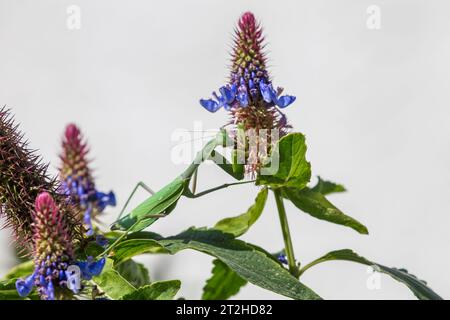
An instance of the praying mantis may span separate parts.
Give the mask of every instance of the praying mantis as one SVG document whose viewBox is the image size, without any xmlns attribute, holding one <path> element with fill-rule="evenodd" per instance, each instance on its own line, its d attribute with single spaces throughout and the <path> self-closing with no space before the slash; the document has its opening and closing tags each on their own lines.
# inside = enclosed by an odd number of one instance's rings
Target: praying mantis
<svg viewBox="0 0 450 320">
<path fill-rule="evenodd" d="M 234 152 L 230 163 L 225 157 L 214 149 L 219 146 L 230 146 L 233 142 L 223 128 L 213 139 L 206 143 L 202 150 L 197 153 L 194 160 L 185 171 L 178 176 L 171 182 L 158 191 L 156 193 L 144 183 L 140 182 L 135 186 L 119 215 L 118 219 L 111 225 L 111 230 L 119 230 L 129 232 L 138 232 L 148 227 L 159 219 L 169 214 L 176 206 L 179 199 L 183 196 L 190 198 L 197 198 L 212 192 L 235 185 L 251 183 L 255 180 L 241 181 L 244 177 L 244 165 L 237 162 L 237 156 Z M 197 171 L 201 163 L 208 159 L 213 161 L 226 172 L 239 182 L 228 183 L 197 193 L 196 188 Z M 125 216 L 122 215 L 134 194 L 141 187 L 152 195 L 144 201 Z M 189 188 L 192 180 L 192 190 Z"/>
</svg>

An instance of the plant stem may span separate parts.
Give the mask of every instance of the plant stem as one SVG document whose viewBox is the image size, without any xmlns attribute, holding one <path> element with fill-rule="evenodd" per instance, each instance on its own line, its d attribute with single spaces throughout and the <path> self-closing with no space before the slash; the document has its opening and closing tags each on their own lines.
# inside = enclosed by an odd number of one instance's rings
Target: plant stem
<svg viewBox="0 0 450 320">
<path fill-rule="evenodd" d="M 127 230 L 121 235 L 108 247 L 101 253 L 97 255 L 96 259 L 102 258 L 103 256 L 107 256 L 107 255 L 112 249 L 116 247 L 121 240 L 129 234 L 129 231 Z"/>
<path fill-rule="evenodd" d="M 291 239 L 290 232 L 283 200 L 280 193 L 279 189 L 273 189 L 274 194 L 279 215 L 280 222 L 284 241 L 286 254 L 290 273 L 298 279 L 298 270 L 295 259 L 293 247 Z"/>
</svg>

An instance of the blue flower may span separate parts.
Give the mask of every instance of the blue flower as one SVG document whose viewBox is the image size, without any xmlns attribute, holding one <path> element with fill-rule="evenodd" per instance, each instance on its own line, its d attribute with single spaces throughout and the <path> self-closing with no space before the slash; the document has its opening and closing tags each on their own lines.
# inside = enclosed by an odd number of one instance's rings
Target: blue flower
<svg viewBox="0 0 450 320">
<path fill-rule="evenodd" d="M 53 264 L 49 267 L 43 262 L 40 267 L 35 269 L 34 273 L 25 279 L 18 279 L 15 284 L 18 294 L 22 297 L 26 297 L 33 289 L 34 285 L 38 285 L 38 291 L 43 299 L 48 300 L 55 300 L 55 286 L 61 286 L 64 282 L 66 287 L 74 293 L 78 294 L 81 288 L 81 283 L 82 279 L 91 280 L 93 276 L 97 276 L 101 274 L 106 262 L 105 258 L 95 261 L 91 256 L 85 261 L 81 261 L 72 266 L 62 265 L 59 267 L 64 267 L 64 269 L 57 270 Z M 42 272 L 42 268 L 46 268 L 43 274 Z M 75 266 L 78 271 L 71 268 Z"/>
<path fill-rule="evenodd" d="M 96 242 L 99 246 L 106 247 L 109 243 L 107 239 L 102 235 L 97 235 L 96 238 Z"/>
<path fill-rule="evenodd" d="M 53 282 L 51 281 L 50 280 L 47 286 L 47 300 L 55 300 L 54 289 Z"/>
<path fill-rule="evenodd" d="M 288 106 L 294 102 L 296 98 L 295 96 L 285 95 L 278 98 L 278 99 L 274 101 L 276 105 L 280 107 L 280 108 L 284 108 Z"/>
<path fill-rule="evenodd" d="M 88 207 L 85 212 L 83 218 L 83 222 L 86 227 L 87 230 L 86 233 L 87 236 L 92 236 L 94 233 L 91 216 L 92 212 L 92 205 L 90 204 L 89 203 Z"/>
<path fill-rule="evenodd" d="M 36 270 L 32 275 L 28 276 L 25 280 L 21 279 L 18 279 L 15 284 L 18 294 L 22 297 L 26 297 L 30 293 L 33 288 L 35 279 L 37 272 Z"/>
<path fill-rule="evenodd" d="M 83 218 L 83 222 L 87 229 L 86 236 L 93 236 L 94 232 L 92 221 L 93 206 L 95 203 L 98 212 L 102 212 L 108 205 L 112 206 L 116 206 L 116 200 L 115 195 L 111 190 L 108 194 L 103 192 L 95 191 L 95 195 L 92 200 L 80 201 L 84 206 L 87 206 Z M 87 199 L 87 194 L 85 194 L 85 198 Z M 81 196 L 80 199 L 84 199 Z"/>
<path fill-rule="evenodd" d="M 235 84 L 231 85 L 222 86 L 219 90 L 220 96 L 213 92 L 213 96 L 217 101 L 211 99 L 205 100 L 207 99 L 200 99 L 200 104 L 206 109 L 211 112 L 215 112 L 223 107 L 227 111 L 231 109 L 230 105 L 235 99 L 237 91 Z"/>
<path fill-rule="evenodd" d="M 100 212 L 103 211 L 106 206 L 116 206 L 116 198 L 114 192 L 110 191 L 108 194 L 101 192 L 97 191 L 96 193 L 97 203 L 98 208 Z"/>
<path fill-rule="evenodd" d="M 200 103 L 204 108 L 210 112 L 214 113 L 215 112 L 220 109 L 220 108 L 217 102 L 211 99 L 206 100 L 204 99 L 200 99 Z"/>
<path fill-rule="evenodd" d="M 233 85 L 227 85 L 220 88 L 219 91 L 221 94 L 221 98 L 224 104 L 224 107 L 228 110 L 226 106 L 229 108 L 229 104 L 231 104 L 234 100 L 236 95 L 237 89 L 236 91 L 236 87 L 233 83 Z"/>
<path fill-rule="evenodd" d="M 15 285 L 19 296 L 24 297 L 28 296 L 36 284 L 38 286 L 38 290 L 42 293 L 46 300 L 55 300 L 53 279 L 51 280 L 53 275 L 54 269 L 48 266 L 45 272 L 45 276 L 42 274 L 38 275 L 41 268 L 36 268 L 33 274 L 29 276 L 24 280 L 22 279 L 18 279 Z M 64 272 L 61 269 L 58 274 L 59 276 L 59 280 L 65 280 Z M 43 263 L 42 266 L 46 266 Z"/>
<path fill-rule="evenodd" d="M 99 276 L 102 271 L 106 262 L 106 261 L 105 257 L 97 261 L 94 260 L 92 256 L 89 256 L 87 260 L 88 261 L 82 261 L 77 263 L 82 273 L 82 277 L 87 280 L 91 280 L 93 276 Z"/>
<path fill-rule="evenodd" d="M 286 107 L 295 101 L 296 97 L 287 95 L 278 97 L 278 93 L 274 90 L 272 85 L 271 83 L 267 84 L 263 81 L 260 81 L 260 90 L 264 100 L 268 103 L 272 102 L 281 108 L 285 108 Z"/>
<path fill-rule="evenodd" d="M 247 90 L 245 86 L 246 85 L 241 85 L 238 90 L 238 95 L 237 93 L 236 99 L 238 100 L 241 107 L 247 107 L 248 105 L 248 97 Z"/>
<path fill-rule="evenodd" d="M 282 263 L 283 264 L 287 265 L 288 263 L 286 255 L 282 253 L 283 254 L 279 254 L 277 257 L 278 261 Z"/>
<path fill-rule="evenodd" d="M 246 108 L 249 104 L 249 91 L 254 100 L 258 97 L 258 89 L 255 81 L 259 82 L 259 91 L 264 101 L 269 104 L 272 103 L 281 108 L 285 108 L 294 102 L 296 98 L 289 95 L 279 96 L 279 92 L 275 90 L 270 82 L 268 84 L 263 78 L 254 80 L 255 76 L 253 71 L 250 77 L 248 74 L 248 81 L 241 77 L 230 85 L 230 84 L 223 86 L 219 89 L 220 95 L 215 92 L 213 92 L 214 99 L 200 99 L 200 103 L 207 111 L 214 113 L 223 107 L 225 110 L 229 111 L 234 102 L 238 106 Z"/>
<path fill-rule="evenodd" d="M 63 183 L 64 193 L 68 195 L 74 204 L 80 209 L 85 210 L 84 222 L 88 230 L 88 236 L 93 234 L 91 218 L 99 212 L 103 211 L 107 205 L 115 206 L 116 200 L 113 192 L 105 193 L 97 191 L 87 157 L 89 149 L 78 127 L 73 124 L 69 124 L 66 128 L 64 137 L 62 143 L 63 147 L 63 151 L 60 156 L 62 163 L 60 169 L 60 177 Z"/>
</svg>

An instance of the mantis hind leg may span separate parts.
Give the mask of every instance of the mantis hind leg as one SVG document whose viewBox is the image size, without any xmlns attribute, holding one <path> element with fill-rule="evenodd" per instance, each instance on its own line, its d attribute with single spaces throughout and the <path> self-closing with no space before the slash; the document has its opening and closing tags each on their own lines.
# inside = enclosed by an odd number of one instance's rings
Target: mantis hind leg
<svg viewBox="0 0 450 320">
<path fill-rule="evenodd" d="M 135 186 L 129 196 L 119 214 L 118 219 L 122 216 L 125 210 L 132 198 L 139 188 L 141 188 L 145 190 L 152 195 L 155 193 L 151 188 L 147 186 L 144 182 L 140 181 L 135 185 Z"/>
</svg>

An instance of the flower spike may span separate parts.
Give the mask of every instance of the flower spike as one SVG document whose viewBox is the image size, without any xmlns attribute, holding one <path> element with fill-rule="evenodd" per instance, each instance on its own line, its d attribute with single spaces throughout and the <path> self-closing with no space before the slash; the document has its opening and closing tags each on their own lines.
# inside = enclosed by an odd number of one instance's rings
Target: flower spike
<svg viewBox="0 0 450 320">
<path fill-rule="evenodd" d="M 45 300 L 66 299 L 70 299 L 73 294 L 78 294 L 82 288 L 81 283 L 82 279 L 91 280 L 93 275 L 100 275 L 105 263 L 105 258 L 95 262 L 91 256 L 88 265 L 88 273 L 78 267 L 84 263 L 75 261 L 74 256 L 74 242 L 72 237 L 72 233 L 67 223 L 67 216 L 60 209 L 50 194 L 46 192 L 42 192 L 37 197 L 35 203 L 35 210 L 33 213 L 33 254 L 35 269 L 33 273 L 25 279 L 18 279 L 16 282 L 16 289 L 21 297 L 27 296 L 35 285 L 41 299 Z M 75 273 L 74 270 L 80 270 Z"/>
<path fill-rule="evenodd" d="M 228 111 L 232 108 L 244 108 L 250 105 L 259 105 L 262 107 L 269 108 L 277 106 L 283 109 L 295 101 L 295 97 L 291 96 L 280 96 L 281 92 L 277 92 L 273 89 L 266 66 L 266 59 L 263 49 L 263 42 L 262 29 L 251 12 L 248 12 L 243 14 L 238 22 L 238 27 L 236 31 L 232 56 L 232 62 L 230 79 L 230 83 L 220 88 L 222 96 L 213 95 L 216 100 L 210 99 L 201 99 L 200 104 L 206 109 L 211 112 L 215 112 L 223 107 Z M 265 105 L 261 100 L 266 101 Z"/>
<path fill-rule="evenodd" d="M 277 131 L 279 137 L 285 136 L 290 128 L 285 116 L 280 110 L 289 106 L 295 101 L 295 97 L 290 95 L 281 95 L 282 88 L 274 88 L 266 66 L 266 56 L 263 51 L 264 45 L 264 39 L 262 28 L 251 12 L 246 12 L 239 19 L 235 33 L 231 59 L 231 67 L 229 81 L 219 89 L 220 95 L 213 93 L 213 98 L 200 100 L 201 105 L 210 112 L 216 112 L 222 108 L 230 112 L 231 118 L 230 124 L 248 131 L 253 131 L 256 136 L 260 136 L 263 129 L 267 132 Z M 271 141 L 270 133 L 269 136 L 255 139 L 257 146 L 251 150 L 247 150 L 246 160 L 253 163 L 247 166 L 247 173 L 254 173 L 259 169 L 263 160 L 262 156 L 258 150 L 261 145 Z"/>
<path fill-rule="evenodd" d="M 66 223 L 66 218 L 60 210 L 54 200 L 49 193 L 43 192 L 36 197 L 35 206 L 35 210 L 33 214 L 33 226 L 34 234 L 33 238 L 34 246 L 34 251 L 33 253 L 35 265 L 34 279 L 34 283 L 42 300 L 55 300 L 55 288 L 61 289 L 61 298 L 70 294 L 66 289 L 66 279 L 65 272 L 74 259 L 73 242 L 70 231 Z"/>
<path fill-rule="evenodd" d="M 18 126 L 11 115 L 10 111 L 5 108 L 0 108 L 0 216 L 5 218 L 6 222 L 6 226 L 11 227 L 18 243 L 24 252 L 32 250 L 33 227 L 32 229 L 34 206 L 34 202 L 38 194 L 43 191 L 48 192 L 52 197 L 61 207 L 60 209 L 66 217 L 68 227 L 73 234 L 73 238 L 80 241 L 82 237 L 82 227 L 78 219 L 78 213 L 66 202 L 66 196 L 59 191 L 59 186 L 56 180 L 49 177 L 47 170 L 48 165 L 41 162 L 41 157 L 36 154 L 36 152 L 28 148 L 27 143 L 23 138 L 23 134 L 18 130 Z"/>
<path fill-rule="evenodd" d="M 94 234 L 94 229 L 92 224 L 92 220 L 96 215 L 104 210 L 107 205 L 116 206 L 116 199 L 113 192 L 105 193 L 97 191 L 89 166 L 89 162 L 86 158 L 89 150 L 78 127 L 73 124 L 69 124 L 66 128 L 62 144 L 63 151 L 60 156 L 62 163 L 60 170 L 60 177 L 62 181 L 62 185 L 65 193 L 70 197 L 75 205 L 84 212 L 82 220 L 87 230 L 87 235 L 90 236 Z"/>
</svg>

